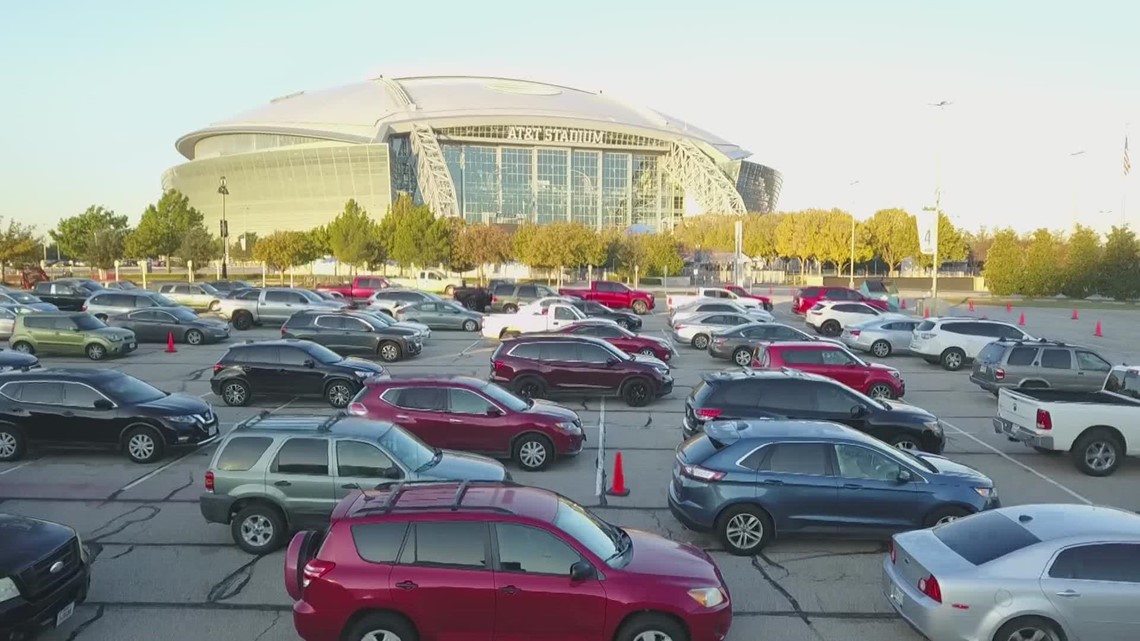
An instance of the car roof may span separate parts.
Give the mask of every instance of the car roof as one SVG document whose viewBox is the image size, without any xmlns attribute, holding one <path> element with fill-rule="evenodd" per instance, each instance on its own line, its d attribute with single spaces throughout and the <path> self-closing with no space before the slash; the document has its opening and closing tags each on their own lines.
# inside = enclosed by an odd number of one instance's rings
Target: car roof
<svg viewBox="0 0 1140 641">
<path fill-rule="evenodd" d="M 85 312 L 57 311 L 47 311 L 43 312 L 38 312 L 31 316 L 38 318 L 50 317 L 55 318 L 71 318 L 89 315 Z M 25 318 L 30 315 L 22 315 L 18 318 Z"/>
<path fill-rule="evenodd" d="M 783 342 L 775 342 L 764 345 L 768 350 L 777 349 L 775 350 L 792 349 L 820 349 L 824 348 L 833 349 L 843 349 L 843 346 L 836 343 L 824 341 L 787 341 Z"/>
<path fill-rule="evenodd" d="M 1005 508 L 1001 510 L 1006 516 L 1017 522 L 1039 539 L 1045 541 L 1075 537 L 1086 537 L 1100 535 L 1120 535 L 1140 537 L 1140 515 L 1113 507 L 1075 504 L 1032 504 Z"/>
<path fill-rule="evenodd" d="M 1002 338 L 992 342 L 1009 347 L 1017 347 L 1021 346 L 1028 347 L 1055 347 L 1070 348 L 1089 349 L 1083 346 L 1067 343 L 1057 340 L 1052 340 L 1044 338 L 1028 339 L 1017 339 Z"/>
<path fill-rule="evenodd" d="M 460 510 L 498 512 L 546 522 L 552 522 L 558 510 L 561 497 L 552 491 L 541 488 L 521 485 L 508 481 L 483 482 L 473 481 L 400 482 L 380 489 L 363 491 L 349 504 L 341 506 L 341 518 L 361 518 L 391 514 L 452 512 Z"/>
<path fill-rule="evenodd" d="M 843 425 L 832 422 L 809 420 L 753 419 L 755 420 L 716 421 L 706 423 L 705 432 L 711 439 L 725 443 L 732 443 L 745 440 L 813 441 L 824 440 L 871 444 L 876 446 L 879 442 L 873 437 Z"/>
<path fill-rule="evenodd" d="M 782 380 L 795 379 L 836 383 L 833 379 L 801 370 L 786 367 L 784 368 L 735 370 L 728 370 L 706 373 L 701 376 L 703 382 L 710 383 L 745 380 Z"/>
<path fill-rule="evenodd" d="M 34 370 L 4 373 L 0 380 L 10 382 L 14 380 L 27 380 L 31 379 L 40 380 L 48 379 L 65 381 L 98 382 L 122 378 L 129 375 L 112 369 L 68 368 L 59 368 L 53 367 Z"/>
<path fill-rule="evenodd" d="M 229 346 L 229 350 L 242 349 L 254 347 L 269 346 L 297 346 L 302 347 L 315 344 L 310 341 L 298 339 L 273 339 L 269 340 L 250 340 L 244 343 L 233 344 Z"/>
<path fill-rule="evenodd" d="M 357 436 L 372 439 L 378 438 L 389 431 L 394 426 L 390 422 L 352 416 L 339 412 L 331 416 L 312 414 L 273 414 L 268 411 L 263 411 L 256 416 L 238 423 L 231 432 L 271 432 L 286 433 L 331 434 L 339 436 Z"/>
<path fill-rule="evenodd" d="M 491 384 L 489 381 L 474 377 L 455 374 L 457 375 L 416 375 L 407 377 L 376 379 L 369 384 L 373 386 L 386 387 L 402 387 L 422 385 L 426 386 L 437 385 L 455 385 L 478 389 L 482 389 Z"/>
<path fill-rule="evenodd" d="M 587 342 L 602 345 L 610 345 L 604 339 L 576 334 L 548 333 L 542 332 L 540 333 L 533 333 L 523 334 L 502 342 L 513 344 L 532 342 Z"/>
</svg>

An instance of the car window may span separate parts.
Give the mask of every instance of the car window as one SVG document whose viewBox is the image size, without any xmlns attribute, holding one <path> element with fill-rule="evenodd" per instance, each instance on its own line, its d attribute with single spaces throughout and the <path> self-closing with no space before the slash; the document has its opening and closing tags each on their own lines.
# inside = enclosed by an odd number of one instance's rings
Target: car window
<svg viewBox="0 0 1140 641">
<path fill-rule="evenodd" d="M 254 466 L 271 444 L 274 439 L 267 437 L 234 437 L 226 445 L 219 456 L 215 468 L 221 471 L 248 471 Z"/>
<path fill-rule="evenodd" d="M 859 445 L 841 444 L 834 444 L 839 476 L 846 479 L 889 481 L 893 482 L 897 481 L 902 468 L 900 464 L 881 453 Z"/>
<path fill-rule="evenodd" d="M 44 294 L 51 293 L 52 289 L 52 286 L 50 282 L 39 282 L 34 286 L 33 291 L 38 294 Z"/>
<path fill-rule="evenodd" d="M 1040 364 L 1042 368 L 1053 369 L 1072 369 L 1072 358 L 1070 350 L 1066 349 L 1047 348 L 1042 350 Z"/>
<path fill-rule="evenodd" d="M 836 349 L 824 349 L 819 351 L 822 362 L 826 365 L 847 365 L 855 362 L 851 355 L 842 350 Z"/>
<path fill-rule="evenodd" d="M 565 306 L 558 306 L 554 311 L 556 320 L 564 320 L 571 321 L 579 319 L 570 308 Z"/>
<path fill-rule="evenodd" d="M 1035 362 L 1038 348 L 1034 347 L 1016 347 L 1011 350 L 1007 361 L 1007 365 L 1012 366 L 1028 366 Z M 995 347 L 1000 350 L 1001 345 L 990 345 L 985 349 L 990 349 L 990 347 Z"/>
<path fill-rule="evenodd" d="M 56 330 L 63 331 L 70 331 L 78 328 L 76 320 L 71 317 L 55 317 L 51 319 L 51 327 Z"/>
<path fill-rule="evenodd" d="M 901 331 L 912 332 L 917 326 L 918 322 L 908 321 L 894 321 L 883 325 L 884 329 L 895 331 Z"/>
<path fill-rule="evenodd" d="M 1059 553 L 1049 569 L 1049 576 L 1055 578 L 1140 584 L 1140 543 L 1098 543 L 1067 548 Z"/>
<path fill-rule="evenodd" d="M 432 411 L 444 411 L 446 407 L 445 395 L 446 389 L 437 387 L 409 387 L 401 389 L 397 404 L 402 408 Z"/>
<path fill-rule="evenodd" d="M 251 289 L 241 293 L 236 296 L 235 299 L 240 300 L 251 300 L 255 301 L 259 299 L 261 292 L 256 289 Z"/>
<path fill-rule="evenodd" d="M 999 337 L 1010 339 L 1024 339 L 1029 336 L 1019 329 L 1008 325 L 998 325 L 999 331 Z"/>
<path fill-rule="evenodd" d="M 770 381 L 764 386 L 762 394 L 758 400 L 759 407 L 771 411 L 785 414 L 789 416 L 796 416 L 805 411 L 814 411 L 816 403 L 816 395 L 813 386 L 804 384 L 804 381 L 798 380 L 787 379 Z"/>
<path fill-rule="evenodd" d="M 825 445 L 820 443 L 780 443 L 771 447 L 772 452 L 762 467 L 765 471 L 776 473 L 782 473 L 816 475 L 827 475 L 827 461 L 828 453 Z"/>
<path fill-rule="evenodd" d="M 314 325 L 321 328 L 333 330 L 341 330 L 345 328 L 345 318 L 338 316 L 318 316 Z"/>
<path fill-rule="evenodd" d="M 815 407 L 817 411 L 835 414 L 849 415 L 852 407 L 862 405 L 859 399 L 845 391 L 844 386 L 820 382 L 814 382 L 810 386 L 815 395 Z"/>
<path fill-rule="evenodd" d="M 976 324 L 972 323 L 958 322 L 942 323 L 941 330 L 947 332 L 962 335 L 981 335 L 975 329 Z M 920 326 L 920 331 L 923 329 Z"/>
<path fill-rule="evenodd" d="M 371 478 L 395 478 L 392 474 L 393 469 L 399 470 L 389 457 L 378 448 L 370 444 L 357 441 L 343 440 L 336 443 L 338 475 L 344 477 Z"/>
<path fill-rule="evenodd" d="M 550 342 L 541 344 L 541 358 L 543 361 L 566 362 L 573 362 L 579 360 L 578 349 L 578 344 L 570 342 Z"/>
<path fill-rule="evenodd" d="M 765 339 L 774 337 L 776 327 L 772 326 L 761 325 L 757 326 L 747 326 L 734 333 L 745 338 L 756 339 Z"/>
<path fill-rule="evenodd" d="M 501 284 L 494 287 L 492 294 L 496 296 L 509 296 L 513 294 L 515 287 L 509 284 Z"/>
<path fill-rule="evenodd" d="M 278 351 L 275 347 L 267 346 L 251 346 L 231 350 L 231 360 L 236 363 L 257 364 L 274 364 L 278 363 Z"/>
<path fill-rule="evenodd" d="M 1003 355 L 1006 349 L 1004 345 L 997 343 L 990 343 L 983 348 L 978 354 L 977 361 L 981 363 L 998 363 Z"/>
<path fill-rule="evenodd" d="M 772 337 L 777 340 L 803 340 L 808 338 L 806 335 L 792 328 L 780 325 L 779 325 L 774 328 Z"/>
<path fill-rule="evenodd" d="M 63 403 L 63 389 L 61 383 L 47 382 L 28 382 L 23 384 L 19 400 L 26 403 L 58 405 Z"/>
<path fill-rule="evenodd" d="M 383 522 L 379 523 L 365 523 L 353 525 L 350 529 L 357 552 L 361 558 L 368 562 L 390 564 L 396 561 L 404 542 L 408 524 L 404 522 Z"/>
<path fill-rule="evenodd" d="M 499 571 L 567 576 L 572 565 L 582 560 L 580 555 L 563 541 L 546 531 L 533 527 L 508 523 L 499 523 L 495 526 L 498 545 L 500 564 Z"/>
<path fill-rule="evenodd" d="M 733 327 L 752 322 L 748 317 L 737 314 L 727 314 L 722 316 L 723 321 L 722 324 Z"/>
<path fill-rule="evenodd" d="M 765 385 L 752 384 L 757 381 L 741 380 L 724 382 L 718 385 L 711 401 L 713 405 L 725 405 L 741 407 L 755 407 L 762 397 L 767 397 Z"/>
<path fill-rule="evenodd" d="M 83 408 L 93 408 L 96 401 L 103 400 L 107 400 L 104 396 L 88 386 L 76 383 L 63 383 L 63 392 L 64 390 L 63 404 L 70 407 Z"/>
<path fill-rule="evenodd" d="M 537 291 L 536 286 L 530 285 L 519 286 L 517 296 L 520 298 L 537 298 Z"/>
<path fill-rule="evenodd" d="M 278 362 L 283 365 L 296 366 L 303 366 L 306 360 L 313 360 L 313 357 L 306 351 L 297 347 L 287 346 L 280 346 L 277 348 L 278 354 Z"/>
<path fill-rule="evenodd" d="M 146 321 L 150 322 L 158 320 L 156 316 L 157 312 L 149 310 L 138 310 L 140 311 L 135 311 L 128 314 L 128 318 L 134 321 Z"/>
<path fill-rule="evenodd" d="M 488 401 L 477 394 L 465 389 L 452 388 L 448 389 L 449 407 L 451 413 L 479 415 L 485 416 L 492 406 Z"/>
<path fill-rule="evenodd" d="M 820 296 L 820 289 L 817 287 L 808 287 L 801 290 L 799 294 L 800 298 L 812 298 Z"/>
<path fill-rule="evenodd" d="M 281 303 L 292 302 L 293 297 L 291 292 L 276 290 L 266 291 L 264 301 L 272 303 Z"/>
<path fill-rule="evenodd" d="M 1111 364 L 1096 354 L 1091 352 L 1079 350 L 1076 353 L 1077 362 L 1080 369 L 1088 371 L 1109 371 L 1111 368 Z"/>
<path fill-rule="evenodd" d="M 822 350 L 812 349 L 788 349 L 780 351 L 780 355 L 784 363 L 791 365 L 819 365 L 823 364 Z"/>
<path fill-rule="evenodd" d="M 328 476 L 329 469 L 328 441 L 323 439 L 301 438 L 291 438 L 284 443 L 278 451 L 270 470 L 275 473 L 315 476 Z"/>
<path fill-rule="evenodd" d="M 620 327 L 608 325 L 596 326 L 593 336 L 601 338 L 619 338 L 627 336 L 625 333 Z"/>
<path fill-rule="evenodd" d="M 865 306 L 847 303 L 843 304 L 837 304 L 832 307 L 833 311 L 848 313 L 861 313 L 865 310 Z"/>
<path fill-rule="evenodd" d="M 527 359 L 536 360 L 540 360 L 543 350 L 543 344 L 533 343 L 528 343 L 513 347 L 508 353 L 510 356 Z"/>
<path fill-rule="evenodd" d="M 156 321 L 166 323 L 173 323 L 177 320 L 175 314 L 166 311 L 156 310 L 151 312 L 152 318 Z M 185 315 L 179 314 L 179 319 L 188 322 L 196 319 L 191 311 L 191 313 Z"/>
<path fill-rule="evenodd" d="M 368 323 L 363 319 L 351 317 L 342 317 L 343 327 L 344 331 L 366 332 L 372 329 L 372 325 Z"/>
<path fill-rule="evenodd" d="M 52 293 L 59 295 L 72 295 L 76 293 L 74 288 L 68 285 L 62 284 L 52 284 Z"/>
<path fill-rule="evenodd" d="M 578 346 L 578 359 L 583 362 L 594 364 L 604 364 L 614 357 L 613 353 L 598 345 L 584 344 Z"/>
<path fill-rule="evenodd" d="M 487 569 L 486 550 L 487 525 L 482 522 L 469 522 L 451 521 L 449 522 L 418 522 L 412 525 L 412 532 L 401 554 L 400 563 L 432 566 L 437 567 L 453 567 L 467 569 Z"/>
</svg>

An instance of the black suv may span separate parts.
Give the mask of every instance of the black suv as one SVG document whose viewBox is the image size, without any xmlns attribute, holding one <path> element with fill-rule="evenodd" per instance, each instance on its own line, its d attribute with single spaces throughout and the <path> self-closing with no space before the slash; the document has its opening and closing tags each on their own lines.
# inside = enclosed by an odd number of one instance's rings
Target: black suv
<svg viewBox="0 0 1140 641">
<path fill-rule="evenodd" d="M 214 394 L 219 395 L 228 406 L 247 406 L 255 394 L 273 396 L 312 396 L 323 397 L 335 408 L 347 407 L 366 379 L 386 374 L 384 368 L 373 362 L 361 359 L 343 357 L 323 346 L 304 340 L 285 339 L 272 341 L 254 342 L 232 346 L 214 367 L 211 388 Z"/>
<path fill-rule="evenodd" d="M 41 281 L 36 283 L 31 293 L 38 297 L 44 302 L 54 304 L 60 311 L 81 311 L 85 303 L 90 296 L 102 289 L 101 287 L 80 281 Z"/>
<path fill-rule="evenodd" d="M 376 355 L 385 362 L 392 362 L 421 353 L 423 346 L 418 332 L 410 328 L 385 324 L 370 314 L 356 312 L 304 311 L 295 314 L 287 320 L 281 329 L 282 338 L 291 338 L 311 341 L 323 345 L 340 354 L 359 354 Z"/>
<path fill-rule="evenodd" d="M 196 396 L 164 392 L 136 378 L 111 369 L 57 369 L 53 368 L 0 374 L 0 461 L 13 461 L 23 457 L 28 445 L 111 448 L 121 449 L 135 463 L 149 463 L 159 459 L 171 448 L 202 445 L 218 438 L 218 420 L 209 404 Z"/>
<path fill-rule="evenodd" d="M 524 284 L 504 283 L 495 286 L 491 291 L 492 295 L 490 305 L 490 313 L 512 313 L 517 312 L 520 306 L 537 300 L 541 298 L 560 295 L 556 290 L 542 285 L 532 284 Z"/>
<path fill-rule="evenodd" d="M 846 425 L 904 450 L 941 454 L 945 443 L 943 428 L 938 418 L 924 410 L 901 402 L 870 398 L 832 379 L 791 369 L 775 370 L 728 371 L 704 375 L 686 401 L 682 427 L 684 437 L 688 438 L 702 432 L 706 421 L 721 420 L 775 418 L 829 421 Z"/>
<path fill-rule="evenodd" d="M 11 640 L 30 639 L 43 628 L 60 626 L 74 614 L 76 606 L 86 599 L 90 583 L 90 559 L 76 531 L 64 525 L 12 514 L 0 513 L 0 595 L 0 639 Z"/>
</svg>

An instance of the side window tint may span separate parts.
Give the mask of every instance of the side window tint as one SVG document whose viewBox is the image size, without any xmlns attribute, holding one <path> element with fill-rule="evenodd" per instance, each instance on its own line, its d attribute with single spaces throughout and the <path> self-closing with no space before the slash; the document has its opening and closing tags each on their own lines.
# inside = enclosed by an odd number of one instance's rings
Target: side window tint
<svg viewBox="0 0 1140 641">
<path fill-rule="evenodd" d="M 768 449 L 764 447 L 761 447 L 751 453 L 741 460 L 739 464 L 747 469 L 758 470 L 768 453 Z"/>
<path fill-rule="evenodd" d="M 455 568 L 487 570 L 486 549 L 487 526 L 484 522 L 418 522 L 413 525 L 413 531 L 401 554 L 400 563 Z"/>
<path fill-rule="evenodd" d="M 583 362 L 595 364 L 604 364 L 614 355 L 603 348 L 596 345 L 589 345 L 583 344 L 578 347 L 579 360 Z"/>
<path fill-rule="evenodd" d="M 399 405 L 404 408 L 431 411 L 443 411 L 445 407 L 445 389 L 434 387 L 409 387 L 401 390 L 399 398 Z"/>
<path fill-rule="evenodd" d="M 1076 354 L 1079 367 L 1083 370 L 1090 371 L 1099 371 L 1106 372 L 1111 369 L 1110 363 L 1094 353 L 1086 351 L 1077 351 Z"/>
<path fill-rule="evenodd" d="M 235 437 L 228 442 L 219 457 L 216 466 L 219 471 L 247 471 L 253 467 L 272 443 L 272 438 L 264 437 Z"/>
<path fill-rule="evenodd" d="M 818 350 L 823 363 L 827 365 L 846 365 L 854 362 L 851 356 L 843 350 L 835 349 L 825 349 L 823 350 Z"/>
<path fill-rule="evenodd" d="M 287 441 L 279 450 L 272 466 L 272 471 L 281 474 L 288 474 L 318 476 L 327 476 L 329 472 L 328 441 L 322 439 L 300 438 L 294 438 Z"/>
<path fill-rule="evenodd" d="M 1132 543 L 1104 543 L 1068 548 L 1059 553 L 1049 571 L 1049 576 L 1054 578 L 1140 584 L 1140 544 Z"/>
<path fill-rule="evenodd" d="M 355 547 L 361 558 L 372 563 L 394 563 L 397 559 L 404 541 L 408 523 L 402 522 L 383 522 L 381 523 L 366 523 L 352 526 L 351 531 Z"/>
<path fill-rule="evenodd" d="M 1043 349 L 1041 356 L 1041 367 L 1051 369 L 1072 369 L 1072 361 L 1071 352 L 1066 349 Z"/>
<path fill-rule="evenodd" d="M 537 298 L 537 291 L 536 286 L 530 285 L 519 286 L 517 296 L 520 298 Z"/>
<path fill-rule="evenodd" d="M 63 394 L 62 385 L 58 383 L 38 382 L 23 383 L 23 388 L 20 400 L 25 403 L 46 404 L 58 405 L 63 403 Z"/>
<path fill-rule="evenodd" d="M 809 349 L 785 349 L 780 352 L 782 359 L 786 364 L 793 365 L 819 365 L 823 364 L 822 355 L 821 350 Z"/>
<path fill-rule="evenodd" d="M 289 302 L 290 296 L 289 292 L 275 290 L 273 291 L 269 291 L 265 293 L 265 301 L 271 303 L 280 303 Z"/>
<path fill-rule="evenodd" d="M 541 343 L 541 359 L 544 361 L 573 362 L 579 360 L 578 347 L 576 343 L 563 342 L 553 343 Z"/>
<path fill-rule="evenodd" d="M 825 445 L 816 443 L 781 443 L 771 447 L 773 451 L 766 463 L 765 470 L 774 473 L 787 473 L 817 475 L 827 475 L 827 451 Z"/>
<path fill-rule="evenodd" d="M 277 348 L 279 362 L 283 365 L 296 366 L 302 366 L 306 360 L 311 360 L 312 358 L 307 352 L 301 349 L 293 347 L 286 347 L 282 346 Z"/>
<path fill-rule="evenodd" d="M 1036 359 L 1038 349 L 1034 347 L 1017 347 L 1012 349 L 1006 363 L 1011 366 L 1027 366 L 1032 364 Z"/>
<path fill-rule="evenodd" d="M 492 294 L 496 296 L 508 296 L 512 294 L 514 290 L 514 286 L 507 284 L 502 284 L 495 286 Z"/>
<path fill-rule="evenodd" d="M 816 409 L 821 412 L 836 414 L 841 414 L 845 417 L 849 415 L 852 407 L 861 404 L 857 399 L 846 392 L 841 385 L 835 385 L 827 383 L 815 382 L 811 386 L 814 390 L 816 398 Z"/>
<path fill-rule="evenodd" d="M 88 386 L 75 383 L 66 383 L 63 385 L 64 393 L 64 399 L 63 401 L 66 406 L 80 408 L 93 408 L 97 400 L 106 400 L 106 398 Z"/>
<path fill-rule="evenodd" d="M 533 360 L 539 360 L 541 356 L 541 345 L 536 343 L 529 343 L 527 344 L 519 345 L 513 348 L 509 351 L 509 355 L 515 357 Z"/>
<path fill-rule="evenodd" d="M 480 396 L 468 390 L 452 388 L 448 390 L 449 398 L 449 409 L 451 413 L 477 415 L 481 415 L 485 416 L 492 406 L 489 402 Z"/>
<path fill-rule="evenodd" d="M 901 470 L 901 466 L 881 453 L 862 446 L 841 444 L 836 444 L 835 449 L 839 475 L 844 478 L 884 481 L 896 481 Z"/>
<path fill-rule="evenodd" d="M 395 466 L 391 459 L 375 446 L 356 441 L 338 441 L 336 445 L 337 453 L 337 468 L 339 476 L 344 477 L 371 478 L 392 478 L 392 471 Z"/>
<path fill-rule="evenodd" d="M 781 340 L 800 340 L 805 338 L 804 335 L 792 328 L 781 326 L 777 326 L 773 332 L 774 338 Z"/>
<path fill-rule="evenodd" d="M 560 320 L 565 320 L 570 321 L 578 319 L 568 307 L 561 306 L 555 308 L 555 319 Z"/>
<path fill-rule="evenodd" d="M 581 556 L 564 542 L 548 532 L 534 527 L 499 522 L 495 527 L 497 535 L 501 571 L 506 572 L 568 576 L 571 566 L 581 560 Z"/>
<path fill-rule="evenodd" d="M 316 319 L 316 325 L 321 328 L 335 330 L 341 330 L 345 328 L 345 320 L 343 317 L 335 316 L 321 316 Z"/>
</svg>

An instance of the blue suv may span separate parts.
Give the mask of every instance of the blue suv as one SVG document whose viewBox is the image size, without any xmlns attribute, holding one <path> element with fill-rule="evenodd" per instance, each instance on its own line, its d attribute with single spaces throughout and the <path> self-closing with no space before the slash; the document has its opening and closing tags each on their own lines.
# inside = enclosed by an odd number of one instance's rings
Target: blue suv
<svg viewBox="0 0 1140 641">
<path fill-rule="evenodd" d="M 893 532 L 928 527 L 999 506 L 994 482 L 977 471 L 937 455 L 899 450 L 846 426 L 818 421 L 759 420 L 751 421 L 716 421 L 706 424 L 704 432 L 679 446 L 668 493 L 671 513 L 688 528 L 699 531 L 715 531 L 728 553 L 753 556 L 776 536 L 798 533 L 818 535 L 841 534 L 881 537 Z"/>
</svg>

